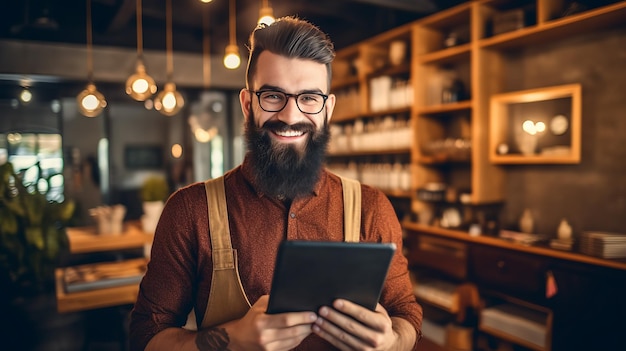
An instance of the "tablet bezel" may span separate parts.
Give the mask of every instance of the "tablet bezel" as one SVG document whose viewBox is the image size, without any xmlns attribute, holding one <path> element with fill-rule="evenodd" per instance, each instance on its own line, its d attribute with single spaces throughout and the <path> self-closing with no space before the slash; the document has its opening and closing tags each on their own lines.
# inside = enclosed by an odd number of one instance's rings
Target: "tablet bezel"
<svg viewBox="0 0 626 351">
<path fill-rule="evenodd" d="M 340 298 L 347 299 L 371 310 L 375 309 L 381 294 L 388 271 L 397 246 L 392 243 L 377 243 L 361 242 L 357 243 L 309 241 L 283 241 L 279 247 L 271 289 L 267 312 L 271 314 L 287 312 L 308 311 L 317 312 L 321 306 L 330 306 L 335 299 Z"/>
</svg>

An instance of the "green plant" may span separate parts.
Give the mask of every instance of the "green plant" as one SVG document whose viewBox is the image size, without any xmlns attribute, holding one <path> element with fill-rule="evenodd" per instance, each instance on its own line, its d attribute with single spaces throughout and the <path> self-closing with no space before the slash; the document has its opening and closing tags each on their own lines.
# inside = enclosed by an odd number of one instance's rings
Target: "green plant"
<svg viewBox="0 0 626 351">
<path fill-rule="evenodd" d="M 170 193 L 168 184 L 165 178 L 160 176 L 151 176 L 146 179 L 142 185 L 140 193 L 142 201 L 146 202 L 151 201 L 165 201 Z"/>
<path fill-rule="evenodd" d="M 48 190 L 50 177 L 46 178 L 40 178 L 31 184 L 23 184 L 21 175 L 15 172 L 12 165 L 8 162 L 0 166 L 0 261 L 1 279 L 6 279 L 13 284 L 29 284 L 39 286 L 52 279 L 61 254 L 69 247 L 67 236 L 63 226 L 72 217 L 75 206 L 73 201 L 56 202 L 47 200 L 46 193 L 38 191 L 37 184 L 43 180 L 48 182 Z"/>
</svg>

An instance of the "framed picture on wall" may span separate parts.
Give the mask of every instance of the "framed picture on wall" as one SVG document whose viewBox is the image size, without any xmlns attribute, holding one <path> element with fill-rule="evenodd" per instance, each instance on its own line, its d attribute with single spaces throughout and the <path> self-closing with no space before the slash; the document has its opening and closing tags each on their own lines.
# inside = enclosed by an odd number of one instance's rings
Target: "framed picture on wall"
<svg viewBox="0 0 626 351">
<path fill-rule="evenodd" d="M 124 164 L 127 169 L 161 169 L 163 166 L 163 148 L 159 145 L 126 145 L 124 149 Z"/>
</svg>

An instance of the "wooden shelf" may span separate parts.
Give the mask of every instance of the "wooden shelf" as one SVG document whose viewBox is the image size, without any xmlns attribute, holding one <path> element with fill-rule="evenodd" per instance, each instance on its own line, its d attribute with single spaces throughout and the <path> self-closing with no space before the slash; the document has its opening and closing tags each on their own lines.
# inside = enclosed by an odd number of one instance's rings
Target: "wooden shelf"
<svg viewBox="0 0 626 351">
<path fill-rule="evenodd" d="M 545 246 L 530 246 L 518 244 L 507 240 L 492 236 L 470 236 L 467 232 L 456 230 L 430 226 L 412 222 L 402 222 L 402 227 L 407 230 L 439 237 L 447 238 L 461 241 L 481 244 L 517 251 L 523 252 L 575 262 L 626 271 L 626 260 L 619 260 L 605 259 L 574 252 L 556 250 Z"/>
<path fill-rule="evenodd" d="M 384 149 L 372 150 L 354 151 L 350 151 L 329 153 L 327 156 L 330 157 L 347 157 L 360 156 L 391 155 L 408 154 L 412 151 L 408 148 L 402 148 L 398 149 Z"/>
<path fill-rule="evenodd" d="M 572 164 L 580 162 L 581 144 L 581 131 L 582 89 L 580 84 L 570 84 L 566 85 L 532 89 L 521 91 L 496 94 L 491 97 L 490 150 L 490 161 L 495 164 Z M 540 112 L 547 110 L 546 103 L 558 101 L 562 99 L 568 100 L 566 106 L 554 107 L 554 112 L 560 115 L 564 114 L 569 117 L 561 116 L 568 121 L 567 131 L 569 136 L 564 144 L 553 145 L 567 148 L 563 155 L 539 154 L 535 151 L 539 138 L 546 138 L 560 141 L 563 137 L 551 135 L 549 131 L 542 132 L 522 130 L 522 121 L 538 123 L 543 123 L 547 130 L 553 114 Z M 499 154 L 497 151 L 500 145 L 508 146 L 516 144 L 522 153 L 516 154 Z M 516 113 L 512 111 L 515 106 Z M 532 115 L 532 120 L 527 117 Z"/>
<path fill-rule="evenodd" d="M 505 49 L 516 48 L 528 45 L 535 45 L 548 44 L 558 39 L 562 39 L 587 32 L 606 28 L 610 28 L 615 25 L 624 24 L 626 16 L 626 2 L 619 2 L 614 4 L 553 20 L 533 26 L 520 29 L 516 31 L 504 33 L 493 37 L 482 39 L 478 42 L 482 48 L 497 49 Z"/>
<path fill-rule="evenodd" d="M 426 54 L 422 55 L 419 59 L 420 63 L 425 64 L 447 64 L 461 61 L 465 61 L 469 60 L 471 51 L 471 44 L 468 43 L 457 46 L 444 49 Z"/>
<path fill-rule="evenodd" d="M 472 101 L 470 100 L 463 101 L 452 103 L 429 106 L 427 106 L 419 109 L 417 113 L 419 115 L 440 115 L 447 114 L 455 112 L 470 111 L 472 107 Z"/>
</svg>

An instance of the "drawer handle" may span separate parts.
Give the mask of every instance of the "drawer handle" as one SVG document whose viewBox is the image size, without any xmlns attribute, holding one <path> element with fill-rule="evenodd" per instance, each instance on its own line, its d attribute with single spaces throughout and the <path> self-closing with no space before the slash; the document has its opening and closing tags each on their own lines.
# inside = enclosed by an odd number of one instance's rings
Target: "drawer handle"
<svg viewBox="0 0 626 351">
<path fill-rule="evenodd" d="M 496 265 L 499 270 L 503 270 L 504 269 L 506 264 L 505 265 L 505 261 L 501 260 L 499 260 Z"/>
</svg>

